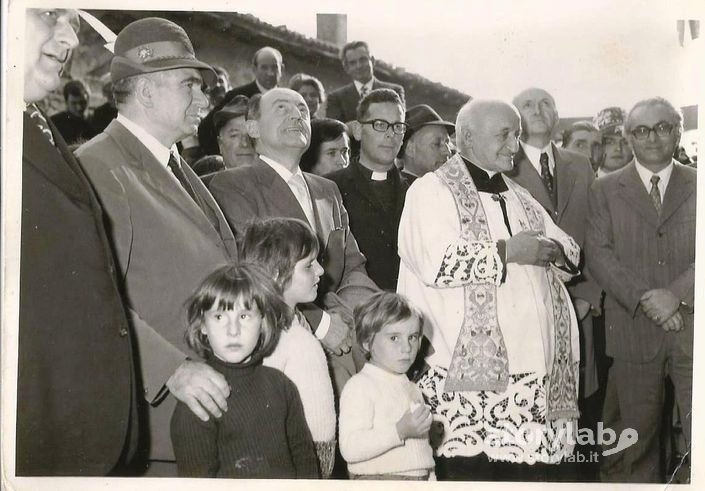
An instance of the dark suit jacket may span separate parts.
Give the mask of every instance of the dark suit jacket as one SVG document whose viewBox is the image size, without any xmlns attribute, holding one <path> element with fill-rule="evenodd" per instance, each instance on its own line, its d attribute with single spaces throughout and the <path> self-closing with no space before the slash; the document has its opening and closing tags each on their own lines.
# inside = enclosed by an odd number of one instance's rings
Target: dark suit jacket
<svg viewBox="0 0 705 491">
<path fill-rule="evenodd" d="M 114 265 L 103 222 L 102 210 L 81 168 L 69 151 L 57 130 L 53 131 L 57 147 L 53 147 L 30 118 L 25 114 L 24 123 L 22 173 L 22 210 L 20 284 L 16 475 L 52 475 L 95 476 L 106 475 L 117 463 L 126 442 L 134 443 L 136 424 L 131 428 L 135 433 L 128 436 L 130 419 L 134 416 L 133 364 L 130 331 L 114 271 Z"/>
<path fill-rule="evenodd" d="M 692 347 L 693 327 L 693 315 L 684 313 L 685 329 L 679 333 L 666 332 L 647 318 L 639 307 L 639 299 L 646 291 L 656 288 L 667 288 L 688 305 L 693 305 L 696 226 L 696 170 L 674 161 L 674 169 L 663 199 L 662 214 L 658 215 L 647 191 L 639 177 L 633 161 L 625 167 L 596 180 L 592 187 L 590 197 L 590 211 L 587 233 L 587 260 L 595 278 L 606 292 L 605 307 L 607 354 L 613 357 L 634 362 L 648 362 L 656 356 L 664 341 L 665 336 L 682 336 L 683 345 Z"/>
<path fill-rule="evenodd" d="M 62 136 L 67 145 L 71 145 L 75 143 L 81 143 L 88 140 L 97 134 L 88 120 L 84 118 L 75 116 L 67 111 L 63 111 L 51 116 L 51 120 Z"/>
<path fill-rule="evenodd" d="M 217 135 L 213 123 L 214 114 L 226 105 L 237 95 L 244 95 L 249 98 L 256 94 L 260 93 L 259 88 L 254 80 L 252 82 L 232 89 L 226 93 L 223 100 L 211 110 L 201 122 L 198 129 L 198 133 L 199 145 L 203 151 L 203 155 L 212 155 L 220 153 L 217 141 Z"/>
<path fill-rule="evenodd" d="M 311 196 L 316 221 L 315 228 L 321 249 L 320 261 L 325 271 L 319 287 L 319 294 L 324 297 L 329 292 L 337 294 L 348 307 L 352 307 L 378 289 L 367 275 L 365 268 L 365 258 L 360 252 L 356 241 L 350 229 L 348 215 L 337 187 L 332 181 L 309 173 L 303 173 Z M 234 230 L 241 231 L 248 221 L 258 218 L 277 217 L 290 217 L 307 221 L 305 214 L 289 187 L 279 175 L 264 161 L 257 159 L 252 166 L 228 169 L 215 174 L 210 182 L 209 187 Z M 325 299 L 319 298 L 319 306 L 325 307 Z"/>
<path fill-rule="evenodd" d="M 76 151 L 96 191 L 107 216 L 110 236 L 124 282 L 129 314 L 137 337 L 142 384 L 147 402 L 156 403 L 165 383 L 187 356 L 198 358 L 186 345 L 184 335 L 187 325 L 184 304 L 200 283 L 211 271 L 237 257 L 233 234 L 214 199 L 194 172 L 182 160 L 182 167 L 200 202 L 200 207 L 193 201 L 166 167 L 160 163 L 138 139 L 116 120 L 102 133 Z M 170 395 L 165 401 L 149 409 L 150 459 L 174 460 L 170 439 L 169 422 L 176 401 Z"/>
<path fill-rule="evenodd" d="M 514 157 L 514 168 L 505 174 L 530 192 L 533 197 L 547 210 L 557 225 L 572 237 L 580 247 L 584 247 L 587 222 L 587 206 L 589 190 L 595 177 L 589 161 L 586 157 L 572 151 L 557 147 L 552 144 L 555 167 L 555 178 L 557 194 L 557 206 L 554 205 L 539 174 L 526 156 L 522 146 Z M 601 290 L 591 277 L 585 266 L 584 256 L 580 264 L 584 274 L 569 283 L 568 287 L 572 296 L 586 300 L 593 306 L 600 306 Z"/>
<path fill-rule="evenodd" d="M 350 227 L 357 241 L 361 251 L 367 257 L 367 271 L 371 279 L 382 289 L 396 291 L 400 260 L 397 249 L 397 238 L 400 218 L 408 185 L 395 167 L 389 173 L 388 178 L 393 181 L 395 192 L 395 202 L 390 214 L 384 211 L 372 188 L 369 180 L 360 168 L 359 161 L 355 160 L 347 167 L 326 176 L 336 183 L 342 195 L 343 203 L 349 214 L 350 220 Z"/>
<path fill-rule="evenodd" d="M 356 119 L 356 110 L 360 97 L 354 83 L 352 82 L 333 91 L 328 96 L 327 102 L 326 117 L 346 122 Z M 388 82 L 381 81 L 375 77 L 373 84 L 373 90 L 383 88 L 391 89 L 396 91 L 404 102 L 405 99 L 404 88 L 400 85 Z"/>
</svg>

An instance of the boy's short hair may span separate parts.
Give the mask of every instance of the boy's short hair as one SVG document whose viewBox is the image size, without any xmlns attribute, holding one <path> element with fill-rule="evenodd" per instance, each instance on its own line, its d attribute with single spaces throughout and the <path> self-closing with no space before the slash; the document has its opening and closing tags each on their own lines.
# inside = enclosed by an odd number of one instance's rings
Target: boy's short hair
<svg viewBox="0 0 705 491">
<path fill-rule="evenodd" d="M 201 331 L 205 321 L 205 313 L 214 307 L 215 301 L 219 300 L 216 309 L 231 310 L 240 299 L 246 309 L 256 309 L 260 312 L 262 319 L 260 338 L 251 356 L 253 361 L 257 362 L 270 354 L 276 346 L 281 330 L 291 324 L 293 312 L 283 300 L 276 285 L 266 271 L 260 265 L 242 262 L 237 265 L 229 265 L 218 268 L 207 277 L 187 301 L 187 312 L 188 326 L 185 337 L 188 346 L 202 357 L 208 357 L 212 351 L 206 335 Z"/>
<path fill-rule="evenodd" d="M 407 320 L 412 317 L 419 318 L 419 334 L 423 334 L 424 315 L 403 296 L 395 293 L 382 291 L 375 294 L 355 307 L 353 314 L 353 319 L 357 342 L 366 357 L 369 358 L 369 350 L 364 347 L 364 343 L 371 345 L 375 335 L 386 325 Z"/>
<path fill-rule="evenodd" d="M 292 218 L 269 218 L 248 223 L 238 243 L 238 251 L 240 260 L 254 262 L 260 264 L 274 280 L 283 294 L 291 279 L 297 262 L 312 256 L 317 256 L 319 251 L 318 239 L 309 225 L 301 220 Z"/>
</svg>

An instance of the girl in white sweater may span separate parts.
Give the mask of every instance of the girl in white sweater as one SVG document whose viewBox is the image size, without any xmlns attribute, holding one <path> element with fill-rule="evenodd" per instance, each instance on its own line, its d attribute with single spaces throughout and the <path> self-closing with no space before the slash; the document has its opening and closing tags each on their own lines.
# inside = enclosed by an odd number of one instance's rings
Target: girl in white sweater
<svg viewBox="0 0 705 491">
<path fill-rule="evenodd" d="M 300 220 L 288 218 L 271 218 L 262 221 L 251 223 L 245 230 L 240 242 L 239 253 L 240 261 L 256 262 L 268 272 L 279 287 L 284 300 L 294 312 L 293 323 L 282 332 L 278 343 L 272 354 L 263 360 L 263 365 L 275 368 L 284 373 L 296 386 L 303 404 L 305 418 L 316 448 L 321 477 L 326 478 L 330 476 L 334 464 L 336 419 L 332 384 L 325 355 L 318 339 L 312 334 L 310 326 L 296 306 L 300 304 L 313 302 L 317 296 L 317 288 L 323 269 L 316 259 L 319 251 L 317 238 L 308 224 Z"/>
<path fill-rule="evenodd" d="M 422 314 L 403 297 L 394 293 L 380 292 L 354 309 L 354 321 L 358 343 L 369 359 L 361 371 L 347 382 L 341 396 L 339 437 L 341 454 L 347 462 L 350 477 L 354 479 L 394 479 L 427 480 L 434 468 L 434 462 L 428 434 L 431 423 L 431 414 L 418 387 L 407 379 L 406 373 L 416 358 L 422 332 Z"/>
</svg>

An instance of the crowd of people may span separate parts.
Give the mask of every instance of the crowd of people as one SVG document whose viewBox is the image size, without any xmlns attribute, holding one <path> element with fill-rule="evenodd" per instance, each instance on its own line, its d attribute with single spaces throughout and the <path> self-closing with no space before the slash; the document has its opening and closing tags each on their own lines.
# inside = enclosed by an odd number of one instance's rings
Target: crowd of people
<svg viewBox="0 0 705 491">
<path fill-rule="evenodd" d="M 564 131 L 560 147 L 552 140 L 559 118 L 555 100 L 545 89 L 527 88 L 508 101 L 477 97 L 459 108 L 455 122 L 445 121 L 429 103 L 406 107 L 404 87 L 377 79 L 368 44 L 358 40 L 341 48 L 342 68 L 353 81 L 328 92 L 314 75 L 297 74 L 282 88 L 283 57 L 277 49 L 264 46 L 252 55 L 253 82 L 231 89 L 227 71 L 198 60 L 186 30 L 169 20 L 153 17 L 133 21 L 118 33 L 110 68 L 109 101 L 85 119 L 88 93 L 79 81 L 65 84 L 66 111 L 48 118 L 36 105 L 60 85 L 61 68 L 77 45 L 78 12 L 68 9 L 26 9 L 26 25 L 16 473 L 25 476 L 165 476 L 251 478 L 564 481 L 586 479 L 568 463 L 582 450 L 575 435 L 602 427 L 639 436 L 625 448 L 620 437 L 604 443 L 594 480 L 656 483 L 665 479 L 661 436 L 666 380 L 672 382 L 688 456 L 691 420 L 695 237 L 696 170 L 679 145 L 684 123 L 680 111 L 660 96 L 639 101 L 628 111 L 612 106 Z"/>
</svg>

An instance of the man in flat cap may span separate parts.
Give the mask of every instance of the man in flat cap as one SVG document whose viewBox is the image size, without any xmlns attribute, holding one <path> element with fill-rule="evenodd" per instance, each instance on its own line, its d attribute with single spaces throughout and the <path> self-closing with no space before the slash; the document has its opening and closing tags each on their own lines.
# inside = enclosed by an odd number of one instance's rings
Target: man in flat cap
<svg viewBox="0 0 705 491">
<path fill-rule="evenodd" d="M 358 106 L 357 119 L 350 124 L 354 138 L 360 142 L 360 153 L 352 157 L 349 166 L 326 176 L 337 184 L 350 217 L 350 226 L 361 250 L 367 259 L 367 271 L 370 277 L 380 288 L 392 291 L 396 289 L 399 267 L 399 259 L 397 253 L 397 242 L 398 226 L 408 185 L 394 164 L 406 130 L 404 104 L 396 92 L 390 89 L 375 89 L 363 98 Z"/>
<path fill-rule="evenodd" d="M 621 107 L 609 107 L 600 111 L 595 118 L 594 121 L 600 131 L 601 135 L 603 151 L 603 157 L 598 168 L 596 173 L 597 177 L 601 177 L 621 168 L 627 165 L 633 159 L 633 154 L 627 140 L 623 135 L 624 123 L 626 117 L 626 113 Z"/>
<path fill-rule="evenodd" d="M 115 43 L 115 55 L 111 63 L 111 75 L 118 112 L 117 118 L 99 135 L 78 149 L 77 155 L 84 164 L 109 220 L 110 236 L 120 269 L 130 317 L 136 333 L 142 387 L 148 404 L 149 461 L 148 475 L 175 475 L 176 469 L 169 433 L 170 417 L 177 399 L 185 403 L 204 421 L 225 411 L 229 388 L 223 377 L 200 360 L 185 344 L 186 317 L 183 308 L 185 302 L 206 275 L 220 265 L 234 260 L 236 256 L 234 237 L 218 205 L 200 180 L 178 154 L 176 143 L 195 132 L 209 103 L 202 90 L 204 81 L 210 82 L 216 77 L 211 68 L 195 58 L 191 42 L 183 29 L 170 21 L 159 18 L 144 18 L 130 24 L 119 33 Z"/>
<path fill-rule="evenodd" d="M 73 9 L 27 9 L 25 29 L 24 100 L 22 167 L 22 217 L 20 258 L 16 454 L 15 468 L 17 476 L 104 476 L 119 469 L 135 451 L 137 433 L 133 356 L 128 322 L 122 302 L 101 208 L 82 168 L 68 149 L 60 133 L 36 105 L 60 85 L 60 72 L 78 42 L 78 13 Z M 20 165 L 3 161 L 3 165 Z"/>
<path fill-rule="evenodd" d="M 226 168 L 232 168 L 252 164 L 256 156 L 253 143 L 247 132 L 246 121 L 248 98 L 242 95 L 237 95 L 231 102 L 215 113 L 213 121 L 216 130 L 218 146 Z"/>
<path fill-rule="evenodd" d="M 440 116 L 432 107 L 425 104 L 421 104 L 408 109 L 406 113 L 406 122 L 408 126 L 400 152 L 403 158 L 403 167 L 402 174 L 410 184 L 417 178 L 429 172 L 433 171 L 445 162 L 451 155 L 451 143 L 450 136 L 454 131 L 454 124 L 443 120 Z"/>
</svg>

